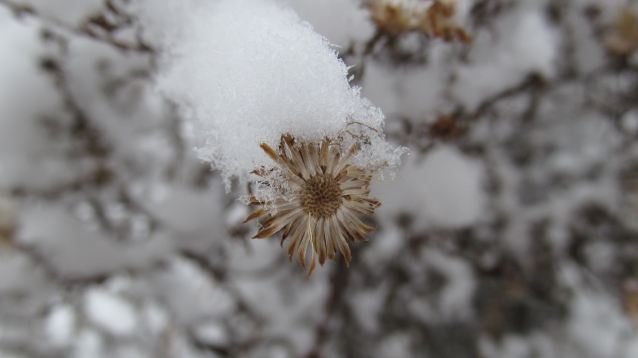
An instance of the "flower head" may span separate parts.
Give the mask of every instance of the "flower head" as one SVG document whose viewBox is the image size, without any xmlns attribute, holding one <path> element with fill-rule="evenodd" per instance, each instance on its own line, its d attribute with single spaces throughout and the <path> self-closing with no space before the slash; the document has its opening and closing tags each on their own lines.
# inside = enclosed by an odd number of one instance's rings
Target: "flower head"
<svg viewBox="0 0 638 358">
<path fill-rule="evenodd" d="M 369 186 L 372 176 L 362 169 L 348 163 L 357 151 L 357 144 L 353 145 L 344 157 L 341 157 L 338 141 L 325 139 L 318 145 L 305 143 L 297 143 L 289 134 L 281 137 L 279 153 L 263 142 L 261 147 L 269 157 L 279 164 L 291 194 L 289 201 L 281 197 L 268 204 L 252 196 L 250 203 L 263 206 L 247 217 L 245 222 L 269 215 L 254 238 L 267 238 L 285 227 L 281 243 L 289 236 L 288 255 L 290 262 L 295 252 L 302 266 L 306 268 L 306 252 L 309 244 L 311 248 L 311 261 L 308 278 L 315 267 L 315 251 L 322 266 L 327 258 L 333 261 L 338 247 L 348 265 L 351 259 L 351 253 L 346 239 L 354 241 L 368 241 L 364 234 L 372 232 L 375 228 L 365 225 L 355 215 L 371 215 L 380 204 L 378 200 L 369 197 Z M 277 185 L 270 176 L 271 171 L 261 168 L 253 172 L 262 177 L 267 185 Z M 276 213 L 270 214 L 271 205 L 276 209 Z"/>
<path fill-rule="evenodd" d="M 467 44 L 472 43 L 472 37 L 465 29 L 460 26 L 456 17 L 456 0 L 434 0 L 429 2 L 416 0 L 374 0 L 367 5 L 371 12 L 371 17 L 381 32 L 392 37 L 397 37 L 412 32 L 421 32 L 430 37 L 441 38 L 449 43 L 457 39 Z"/>
</svg>

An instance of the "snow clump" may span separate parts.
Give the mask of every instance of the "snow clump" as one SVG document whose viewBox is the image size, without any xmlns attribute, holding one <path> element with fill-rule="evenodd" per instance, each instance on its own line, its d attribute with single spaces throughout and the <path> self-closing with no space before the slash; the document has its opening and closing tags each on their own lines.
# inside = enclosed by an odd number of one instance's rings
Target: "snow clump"
<svg viewBox="0 0 638 358">
<path fill-rule="evenodd" d="M 206 2 L 168 0 L 160 2 L 143 0 L 138 11 L 146 39 L 162 51 L 157 78 L 157 87 L 160 92 L 179 106 L 186 121 L 186 129 L 201 159 L 212 162 L 213 168 L 220 170 L 228 188 L 232 177 L 245 181 L 251 171 L 260 166 L 272 167 L 273 163 L 258 145 L 265 143 L 276 149 L 283 134 L 290 134 L 299 141 L 318 143 L 325 138 L 342 138 L 342 150 L 346 150 L 355 142 L 364 143 L 352 163 L 368 169 L 397 165 L 402 149 L 394 149 L 383 139 L 384 114 L 360 95 L 360 88 L 350 87 L 347 67 L 337 56 L 327 39 L 318 34 L 292 10 L 269 0 L 221 0 Z"/>
</svg>

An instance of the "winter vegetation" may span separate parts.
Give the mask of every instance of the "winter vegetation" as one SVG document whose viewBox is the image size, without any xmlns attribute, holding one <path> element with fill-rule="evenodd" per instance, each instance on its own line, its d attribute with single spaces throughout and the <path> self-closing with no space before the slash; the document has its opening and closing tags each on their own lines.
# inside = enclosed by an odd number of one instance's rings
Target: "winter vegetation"
<svg viewBox="0 0 638 358">
<path fill-rule="evenodd" d="M 326 357 L 533 358 L 638 358 L 638 3 L 632 0 L 0 0 L 0 357 L 85 358 Z"/>
</svg>

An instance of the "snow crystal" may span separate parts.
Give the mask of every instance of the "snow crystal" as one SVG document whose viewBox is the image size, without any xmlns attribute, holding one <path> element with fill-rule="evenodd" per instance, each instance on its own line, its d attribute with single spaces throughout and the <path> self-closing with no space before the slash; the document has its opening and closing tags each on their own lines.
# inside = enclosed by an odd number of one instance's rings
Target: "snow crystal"
<svg viewBox="0 0 638 358">
<path fill-rule="evenodd" d="M 316 33 L 291 10 L 267 0 L 225 0 L 198 3 L 171 0 L 160 3 L 148 1 L 142 3 L 141 20 L 148 37 L 159 41 L 164 53 L 157 79 L 157 88 L 167 97 L 180 105 L 184 116 L 193 128 L 193 141 L 197 146 L 200 158 L 209 161 L 222 172 L 227 186 L 233 176 L 245 179 L 256 166 L 274 166 L 272 160 L 265 155 L 258 145 L 264 142 L 276 148 L 282 134 L 288 133 L 303 141 L 318 142 L 325 137 L 336 137 L 347 129 L 356 134 L 366 133 L 370 143 L 360 150 L 358 165 L 377 167 L 385 164 L 396 165 L 400 153 L 390 148 L 384 140 L 367 127 L 382 128 L 384 117 L 380 111 L 360 96 L 359 89 L 351 87 L 347 78 L 347 67 L 336 55 L 326 39 Z"/>
<path fill-rule="evenodd" d="M 130 335 L 134 332 L 138 324 L 138 320 L 134 309 L 131 304 L 119 297 L 101 289 L 96 288 L 89 290 L 86 294 L 84 311 L 89 320 L 98 326 L 115 335 Z"/>
</svg>

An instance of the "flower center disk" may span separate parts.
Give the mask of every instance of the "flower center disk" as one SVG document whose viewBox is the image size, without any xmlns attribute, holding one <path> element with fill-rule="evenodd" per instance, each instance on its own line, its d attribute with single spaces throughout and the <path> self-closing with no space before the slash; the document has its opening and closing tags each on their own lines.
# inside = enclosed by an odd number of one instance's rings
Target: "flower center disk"
<svg viewBox="0 0 638 358">
<path fill-rule="evenodd" d="M 301 204 L 306 213 L 318 219 L 325 219 L 335 214 L 341 205 L 342 199 L 342 191 L 339 184 L 331 175 L 325 174 L 321 174 L 310 178 L 307 180 L 300 193 Z"/>
</svg>

